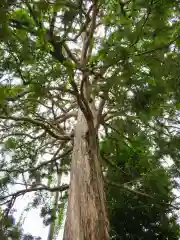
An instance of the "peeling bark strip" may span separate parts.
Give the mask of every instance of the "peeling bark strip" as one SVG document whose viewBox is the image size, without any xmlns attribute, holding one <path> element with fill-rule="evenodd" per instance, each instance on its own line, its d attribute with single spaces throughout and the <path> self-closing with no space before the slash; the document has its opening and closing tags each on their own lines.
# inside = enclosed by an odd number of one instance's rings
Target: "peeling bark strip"
<svg viewBox="0 0 180 240">
<path fill-rule="evenodd" d="M 99 161 L 98 155 L 98 145 L 97 140 L 96 131 L 88 132 L 87 122 L 85 118 L 83 113 L 79 109 L 77 123 L 75 134 L 73 154 L 72 158 L 70 187 L 69 194 L 67 216 L 66 220 L 63 240 L 109 240 L 108 229 L 108 221 L 106 209 L 105 204 L 105 196 L 103 182 L 103 177 Z"/>
</svg>

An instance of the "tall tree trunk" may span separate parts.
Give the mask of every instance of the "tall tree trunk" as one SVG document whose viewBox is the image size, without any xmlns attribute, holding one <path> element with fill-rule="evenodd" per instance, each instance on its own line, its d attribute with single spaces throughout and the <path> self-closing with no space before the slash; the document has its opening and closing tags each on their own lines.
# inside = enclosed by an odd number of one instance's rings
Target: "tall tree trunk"
<svg viewBox="0 0 180 240">
<path fill-rule="evenodd" d="M 76 129 L 75 131 L 74 146 L 72 158 L 71 172 L 71 176 L 69 194 L 67 214 L 66 220 L 63 240 L 105 240 L 109 239 L 108 228 L 109 227 L 106 209 L 105 196 L 103 184 L 103 177 L 101 167 L 99 161 L 99 153 L 97 137 L 97 130 L 89 131 L 86 120 L 83 113 L 79 110 Z"/>
</svg>

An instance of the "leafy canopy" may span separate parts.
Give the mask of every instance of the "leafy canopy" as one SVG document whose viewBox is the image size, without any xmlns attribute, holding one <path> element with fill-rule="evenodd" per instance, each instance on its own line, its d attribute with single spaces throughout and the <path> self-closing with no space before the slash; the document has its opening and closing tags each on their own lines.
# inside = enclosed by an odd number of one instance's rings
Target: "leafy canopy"
<svg viewBox="0 0 180 240">
<path fill-rule="evenodd" d="M 97 1 L 98 8 L 94 24 L 92 10 L 96 1 L 64 1 L 60 0 L 46 1 L 4 1 L 0 5 L 0 107 L 0 129 L 1 153 L 0 170 L 1 174 L 0 185 L 0 196 L 1 204 L 6 206 L 5 214 L 8 215 L 18 197 L 24 194 L 31 194 L 30 208 L 41 206 L 41 216 L 45 224 L 50 226 L 50 233 L 51 239 L 56 235 L 62 222 L 68 186 L 61 181 L 62 176 L 69 173 L 70 167 L 71 153 L 73 146 L 73 130 L 76 122 L 77 110 L 82 107 L 81 74 L 86 71 L 90 76 L 90 93 L 100 115 L 99 143 L 102 161 L 102 167 L 106 177 L 108 204 L 112 234 L 127 239 L 131 239 L 136 235 L 140 239 L 159 239 L 162 235 L 164 239 L 178 239 L 179 229 L 176 223 L 174 196 L 171 190 L 178 185 L 177 179 L 179 175 L 179 118 L 180 102 L 178 90 L 180 86 L 179 73 L 179 62 L 180 58 L 179 49 L 180 40 L 179 33 L 179 1 L 161 0 L 146 1 L 142 0 L 120 1 L 101 0 Z M 84 50 L 88 55 L 87 62 L 81 62 L 82 47 L 85 40 L 83 36 L 84 32 L 89 34 Z M 172 160 L 172 165 L 165 168 L 165 164 L 168 159 Z"/>
</svg>

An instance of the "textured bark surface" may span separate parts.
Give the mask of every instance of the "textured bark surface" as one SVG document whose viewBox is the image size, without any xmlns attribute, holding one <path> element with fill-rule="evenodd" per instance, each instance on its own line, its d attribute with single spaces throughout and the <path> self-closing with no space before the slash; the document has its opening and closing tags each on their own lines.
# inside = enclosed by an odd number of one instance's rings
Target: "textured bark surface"
<svg viewBox="0 0 180 240">
<path fill-rule="evenodd" d="M 79 109 L 76 129 L 75 132 L 74 147 L 72 159 L 71 172 L 71 176 L 69 194 L 67 216 L 66 220 L 63 240 L 105 240 L 109 239 L 108 230 L 108 222 L 105 204 L 105 197 L 103 183 L 103 178 L 101 169 L 98 157 L 99 156 L 98 151 L 97 137 L 95 131 L 88 132 L 87 123 L 83 114 Z"/>
</svg>

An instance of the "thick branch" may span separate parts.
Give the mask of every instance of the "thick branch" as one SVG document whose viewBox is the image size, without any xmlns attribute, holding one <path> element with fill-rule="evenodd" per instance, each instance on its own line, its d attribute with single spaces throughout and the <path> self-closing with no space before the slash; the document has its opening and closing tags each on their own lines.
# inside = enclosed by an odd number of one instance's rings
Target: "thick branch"
<svg viewBox="0 0 180 240">
<path fill-rule="evenodd" d="M 98 11 L 97 2 L 96 0 L 92 7 L 93 10 L 92 15 L 91 24 L 88 34 L 87 31 L 84 35 L 83 47 L 82 51 L 81 60 L 81 65 L 85 66 L 87 62 L 87 53 L 91 43 L 93 36 L 96 26 L 96 20 Z"/>
<path fill-rule="evenodd" d="M 69 112 L 63 115 L 58 118 L 58 122 L 59 124 L 63 122 L 72 117 L 76 118 L 77 116 L 77 111 L 72 111 L 70 112 Z"/>
<path fill-rule="evenodd" d="M 106 101 L 106 100 L 105 96 L 102 96 L 98 107 L 97 110 L 97 123 L 95 127 L 98 129 L 100 124 L 102 121 L 102 115 L 103 111 Z"/>
<path fill-rule="evenodd" d="M 80 88 L 80 94 L 82 102 L 84 105 L 85 110 L 84 114 L 86 118 L 88 124 L 93 123 L 93 114 L 90 108 L 88 102 L 90 101 L 88 101 L 90 96 L 89 95 L 88 89 L 90 86 L 89 79 L 88 79 L 89 77 L 87 72 L 86 72 L 84 73 L 83 74 L 83 75 Z M 93 127 L 89 125 L 90 129 Z"/>
<path fill-rule="evenodd" d="M 72 139 L 71 136 L 67 135 L 60 135 L 52 131 L 46 124 L 41 121 L 33 119 L 26 117 L 21 117 L 5 116 L 0 116 L 0 119 L 12 120 L 22 122 L 20 121 L 25 122 L 27 122 L 32 123 L 32 124 L 42 128 L 43 129 L 53 137 L 60 140 L 70 140 Z"/>
</svg>

